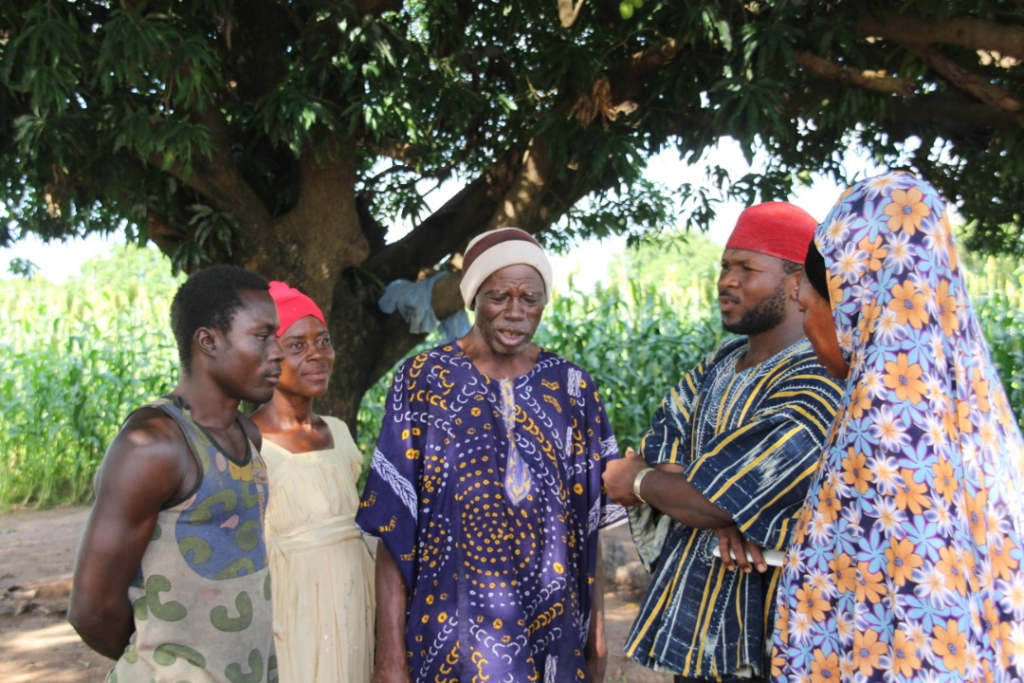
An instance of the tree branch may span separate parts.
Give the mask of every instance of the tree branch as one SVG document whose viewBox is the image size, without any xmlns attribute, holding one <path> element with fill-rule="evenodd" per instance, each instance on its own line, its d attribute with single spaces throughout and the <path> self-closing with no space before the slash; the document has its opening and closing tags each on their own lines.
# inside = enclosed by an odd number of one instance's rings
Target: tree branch
<svg viewBox="0 0 1024 683">
<path fill-rule="evenodd" d="M 541 207 L 540 200 L 549 189 L 553 178 L 554 172 L 543 144 L 536 137 L 529 144 L 518 167 L 518 171 L 511 185 L 504 194 L 482 232 L 505 227 L 518 227 L 532 233 L 551 224 L 536 213 Z"/>
<path fill-rule="evenodd" d="M 235 218 L 242 233 L 250 236 L 259 234 L 269 225 L 271 217 L 263 202 L 234 165 L 226 123 L 216 106 L 210 106 L 203 112 L 196 113 L 194 119 L 209 128 L 213 147 L 208 158 L 200 158 L 195 161 L 192 171 L 186 176 L 181 166 L 172 166 L 168 172 L 207 199 L 214 208 L 221 212 L 230 214 Z M 151 163 L 159 168 L 163 159 L 150 159 Z"/>
<path fill-rule="evenodd" d="M 559 17 L 560 21 L 562 27 L 567 29 L 572 27 L 579 15 L 585 0 L 557 0 Z"/>
<path fill-rule="evenodd" d="M 1024 28 L 976 18 L 958 17 L 936 22 L 917 16 L 899 13 L 885 15 L 879 18 L 866 17 L 855 23 L 857 29 L 867 35 L 882 37 L 906 45 L 948 44 L 978 50 L 995 51 L 1002 55 L 1024 59 Z"/>
<path fill-rule="evenodd" d="M 1001 128 L 1013 125 L 1012 119 L 1002 112 L 980 103 L 965 95 L 958 93 L 959 97 L 936 95 L 919 96 L 908 100 L 892 110 L 890 120 L 919 126 L 922 121 L 938 122 L 951 133 L 958 131 L 963 132 L 969 130 Z"/>
<path fill-rule="evenodd" d="M 1003 112 L 1018 125 L 1024 127 L 1024 104 L 1017 98 L 1003 89 L 994 85 L 972 73 L 962 66 L 945 57 L 937 49 L 929 47 L 921 48 L 908 47 L 910 51 L 917 55 L 953 86 L 972 95 L 982 102 Z"/>
<path fill-rule="evenodd" d="M 515 180 L 518 167 L 521 162 L 522 150 L 511 150 L 498 159 L 495 163 L 405 236 L 369 257 L 362 266 L 386 283 L 398 278 L 414 280 L 420 268 L 435 266 L 477 234 L 483 231 L 493 218 L 496 204 Z"/>
<path fill-rule="evenodd" d="M 153 241 L 161 252 L 168 256 L 170 256 L 178 245 L 187 240 L 188 236 L 184 233 L 170 225 L 154 212 L 150 211 L 146 214 L 147 232 L 148 238 Z"/>
<path fill-rule="evenodd" d="M 669 39 L 662 43 L 639 52 L 635 53 L 613 73 L 613 83 L 619 87 L 627 87 L 629 81 L 644 83 L 655 73 L 666 67 L 679 55 L 683 46 L 673 39 Z"/>
<path fill-rule="evenodd" d="M 386 157 L 412 168 L 417 166 L 419 162 L 418 156 L 414 148 L 408 142 L 391 138 L 383 138 L 381 139 L 366 139 L 362 142 L 366 148 L 381 156 Z"/>
<path fill-rule="evenodd" d="M 576 172 L 570 172 L 568 182 L 558 181 L 543 144 L 534 139 L 525 150 L 510 150 L 504 157 L 405 237 L 371 256 L 363 266 L 386 282 L 398 278 L 415 279 L 417 270 L 437 264 L 442 258 L 463 247 L 472 236 L 488 230 L 514 225 L 534 234 L 548 227 L 582 196 L 593 189 L 571 181 L 583 175 Z M 457 286 L 461 276 L 454 273 L 435 284 L 432 306 L 439 318 L 452 314 L 464 306 Z M 418 341 L 407 330 L 407 324 L 392 317 L 385 323 L 389 338 L 403 336 L 405 340 L 395 348 L 403 355 L 409 344 Z M 383 372 L 401 356 L 383 352 L 373 373 Z"/>
<path fill-rule="evenodd" d="M 794 54 L 797 65 L 818 77 L 828 80 L 836 81 L 843 85 L 850 85 L 887 94 L 906 96 L 912 94 L 914 87 L 914 82 L 908 79 L 889 76 L 883 72 L 856 69 L 837 65 L 823 58 L 806 51 L 797 50 Z"/>
<path fill-rule="evenodd" d="M 578 96 L 570 108 L 570 114 L 584 125 L 588 125 L 600 115 L 607 120 L 614 120 L 620 113 L 632 111 L 636 108 L 635 99 L 654 74 L 667 67 L 680 54 L 681 46 L 674 40 L 670 39 L 660 44 L 634 54 L 616 67 L 609 70 L 607 78 L 598 78 L 592 83 L 589 91 Z"/>
</svg>

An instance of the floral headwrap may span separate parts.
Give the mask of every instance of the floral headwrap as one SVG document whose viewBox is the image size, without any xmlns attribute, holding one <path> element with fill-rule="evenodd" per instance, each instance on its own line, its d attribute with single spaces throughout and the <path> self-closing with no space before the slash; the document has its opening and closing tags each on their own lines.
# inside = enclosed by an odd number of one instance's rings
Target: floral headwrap
<svg viewBox="0 0 1024 683">
<path fill-rule="evenodd" d="M 945 204 L 932 187 L 909 173 L 889 173 L 860 182 L 846 191 L 816 233 L 815 242 L 827 268 L 829 297 L 841 350 L 851 366 L 847 386 L 814 484 L 810 490 L 781 579 L 772 672 L 791 681 L 834 674 L 833 679 L 879 680 L 938 673 L 936 680 L 1020 680 L 1017 667 L 1024 665 L 1024 575 L 1021 548 L 1024 444 L 967 294 Z"/>
</svg>

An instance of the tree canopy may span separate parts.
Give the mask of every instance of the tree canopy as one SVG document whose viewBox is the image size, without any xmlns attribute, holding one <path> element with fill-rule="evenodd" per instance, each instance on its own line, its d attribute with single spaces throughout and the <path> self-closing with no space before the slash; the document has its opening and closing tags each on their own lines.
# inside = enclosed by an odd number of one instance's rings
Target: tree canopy
<svg viewBox="0 0 1024 683">
<path fill-rule="evenodd" d="M 630 13 L 616 0 L 429 1 L 425 0 L 125 0 L 121 2 L 0 0 L 0 190 L 8 216 L 0 228 L 0 245 L 33 233 L 52 240 L 125 225 L 132 240 L 152 240 L 185 271 L 210 262 L 236 262 L 305 289 L 323 305 L 339 347 L 331 408 L 350 420 L 364 390 L 418 340 L 396 316 L 385 316 L 375 307 L 381 285 L 446 264 L 475 233 L 515 224 L 558 246 L 584 235 L 638 234 L 674 222 L 666 216 L 678 204 L 697 225 L 709 223 L 720 194 L 752 201 L 784 198 L 814 170 L 846 179 L 841 160 L 847 148 L 862 147 L 879 163 L 914 169 L 938 186 L 972 223 L 971 242 L 996 251 L 1019 250 L 1024 202 L 1024 3 L 1020 0 L 836 0 L 832 2 L 707 0 L 634 2 Z M 764 149 L 768 162 L 763 171 L 735 177 L 713 164 L 706 184 L 659 188 L 643 179 L 645 160 L 673 147 L 685 161 L 696 160 L 725 135 L 737 139 L 749 155 Z M 463 188 L 436 211 L 428 211 L 423 195 L 448 180 Z M 437 286 L 434 307 L 442 315 L 460 306 L 455 285 Z M 414 227 L 401 238 L 389 238 L 389 228 L 402 220 Z"/>
</svg>

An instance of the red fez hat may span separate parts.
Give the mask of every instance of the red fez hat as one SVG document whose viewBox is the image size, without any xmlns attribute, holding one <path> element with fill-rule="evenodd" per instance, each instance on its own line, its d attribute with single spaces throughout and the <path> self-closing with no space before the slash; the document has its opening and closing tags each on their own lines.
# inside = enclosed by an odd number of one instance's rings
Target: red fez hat
<svg viewBox="0 0 1024 683">
<path fill-rule="evenodd" d="M 742 212 L 733 231 L 726 244 L 726 248 L 742 249 L 770 255 L 799 264 L 803 263 L 818 222 L 807 212 L 787 202 L 767 202 L 747 208 Z"/>
<path fill-rule="evenodd" d="M 286 283 L 278 281 L 270 281 L 269 292 L 277 307 L 280 323 L 277 336 L 281 337 L 296 321 L 307 316 L 313 316 L 323 324 L 327 326 L 324 316 L 321 310 L 311 298 L 297 289 L 291 287 Z"/>
</svg>

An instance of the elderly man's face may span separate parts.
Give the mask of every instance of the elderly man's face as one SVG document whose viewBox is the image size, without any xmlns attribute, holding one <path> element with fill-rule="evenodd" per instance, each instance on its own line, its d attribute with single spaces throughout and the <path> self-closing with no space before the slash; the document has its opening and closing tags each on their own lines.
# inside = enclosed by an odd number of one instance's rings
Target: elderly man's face
<svg viewBox="0 0 1024 683">
<path fill-rule="evenodd" d="M 543 281 L 539 273 L 530 265 L 516 264 L 497 270 L 484 281 L 475 297 L 476 327 L 491 350 L 497 354 L 517 354 L 526 350 L 537 329 L 547 300 Z"/>
</svg>

